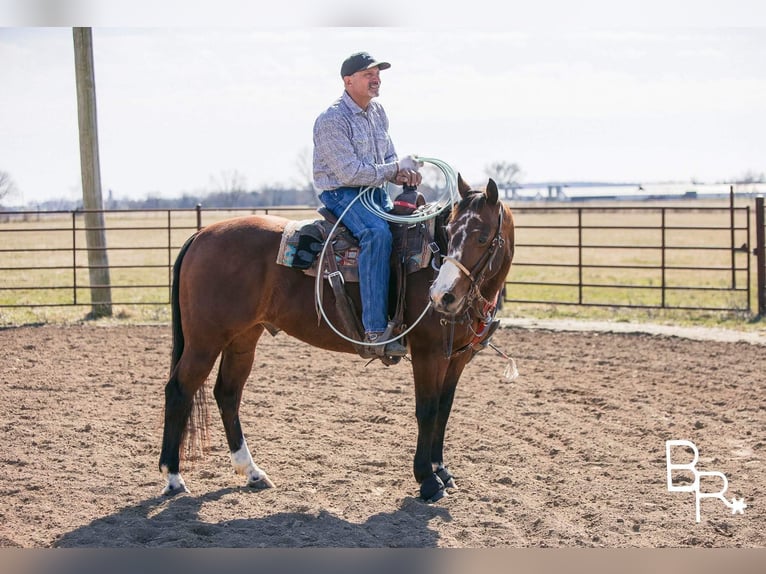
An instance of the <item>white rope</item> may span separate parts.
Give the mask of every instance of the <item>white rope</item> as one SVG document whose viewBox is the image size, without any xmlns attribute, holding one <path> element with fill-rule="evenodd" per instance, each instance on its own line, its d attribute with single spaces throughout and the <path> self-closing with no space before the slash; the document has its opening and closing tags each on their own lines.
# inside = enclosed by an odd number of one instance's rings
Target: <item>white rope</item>
<svg viewBox="0 0 766 574">
<path fill-rule="evenodd" d="M 416 161 L 432 164 L 438 168 L 444 176 L 446 184 L 444 190 L 438 199 L 412 214 L 408 215 L 399 215 L 387 212 L 380 206 L 373 201 L 372 187 L 365 188 L 361 193 L 359 199 L 365 208 L 387 221 L 395 223 L 411 224 L 429 220 L 435 217 L 444 210 L 450 208 L 459 198 L 457 187 L 457 177 L 453 168 L 441 160 L 435 158 L 415 157 Z"/>
<path fill-rule="evenodd" d="M 376 346 L 384 345 L 402 338 L 412 331 L 423 318 L 431 307 L 430 299 L 427 303 L 423 311 L 412 325 L 400 334 L 387 340 L 372 343 L 364 341 L 358 341 L 345 335 L 336 328 L 326 315 L 322 302 L 323 264 L 327 246 L 333 237 L 344 216 L 356 202 L 360 201 L 365 208 L 387 221 L 397 223 L 412 224 L 430 220 L 449 207 L 458 200 L 457 179 L 455 172 L 447 163 L 435 158 L 416 157 L 416 160 L 434 165 L 441 171 L 445 178 L 446 184 L 445 190 L 439 198 L 424 209 L 410 215 L 397 215 L 389 213 L 384 210 L 373 201 L 373 187 L 368 187 L 362 190 L 343 211 L 331 230 L 320 254 L 318 265 L 318 271 L 315 282 L 315 298 L 317 309 L 330 328 L 341 338 L 353 344 Z"/>
</svg>

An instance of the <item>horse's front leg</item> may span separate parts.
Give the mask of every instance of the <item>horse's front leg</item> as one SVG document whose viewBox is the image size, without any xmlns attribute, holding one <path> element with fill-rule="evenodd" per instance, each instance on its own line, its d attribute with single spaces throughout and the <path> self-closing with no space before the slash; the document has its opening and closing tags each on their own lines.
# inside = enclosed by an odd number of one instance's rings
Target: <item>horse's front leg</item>
<svg viewBox="0 0 766 574">
<path fill-rule="evenodd" d="M 451 360 L 442 386 L 435 429 L 431 451 L 431 462 L 435 473 L 444 484 L 446 488 L 457 488 L 454 478 L 444 463 L 444 441 L 447 423 L 450 415 L 458 381 L 470 357 L 467 352 Z"/>
<path fill-rule="evenodd" d="M 443 383 L 447 368 L 447 361 L 441 357 L 439 353 L 432 353 L 424 356 L 413 349 L 413 367 L 415 387 L 416 409 L 416 415 L 418 426 L 418 436 L 416 450 L 413 463 L 413 470 L 416 481 L 420 484 L 420 497 L 427 501 L 433 502 L 442 498 L 445 494 L 445 485 L 442 479 L 436 474 L 433 462 L 437 453 L 433 449 L 438 433 L 439 414 Z"/>
</svg>

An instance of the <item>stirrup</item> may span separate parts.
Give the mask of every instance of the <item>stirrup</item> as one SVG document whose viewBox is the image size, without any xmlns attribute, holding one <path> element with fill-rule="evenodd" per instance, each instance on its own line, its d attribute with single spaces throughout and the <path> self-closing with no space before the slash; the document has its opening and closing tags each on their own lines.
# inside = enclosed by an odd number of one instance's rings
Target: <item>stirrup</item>
<svg viewBox="0 0 766 574">
<path fill-rule="evenodd" d="M 407 354 L 408 350 L 398 339 L 383 345 L 364 345 L 359 354 L 364 358 L 382 358 L 386 357 L 395 358 L 401 358 Z M 365 335 L 365 343 L 372 343 L 381 340 L 385 341 L 391 339 L 394 327 L 393 321 L 388 323 L 386 330 L 382 333 L 369 333 Z"/>
<path fill-rule="evenodd" d="M 399 340 L 395 340 L 385 345 L 383 350 L 383 354 L 390 357 L 402 357 L 407 355 L 408 351 L 407 347 L 401 344 Z"/>
<path fill-rule="evenodd" d="M 406 355 L 408 351 L 407 347 L 402 343 L 402 339 L 400 338 L 387 343 L 385 346 L 378 347 L 380 350 L 380 354 L 389 357 L 402 357 Z M 386 329 L 382 335 L 382 340 L 387 340 L 392 339 L 395 326 L 394 321 L 389 321 Z"/>
</svg>

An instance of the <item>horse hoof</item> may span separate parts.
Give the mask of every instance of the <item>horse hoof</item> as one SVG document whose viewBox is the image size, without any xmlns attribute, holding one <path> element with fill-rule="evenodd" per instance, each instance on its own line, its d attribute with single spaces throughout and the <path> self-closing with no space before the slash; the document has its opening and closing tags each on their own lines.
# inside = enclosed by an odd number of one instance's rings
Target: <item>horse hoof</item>
<svg viewBox="0 0 766 574">
<path fill-rule="evenodd" d="M 441 479 L 444 484 L 445 488 L 457 489 L 456 482 L 455 484 L 454 478 L 446 467 L 440 466 L 436 471 L 436 475 Z"/>
<path fill-rule="evenodd" d="M 167 480 L 167 484 L 162 491 L 162 495 L 170 497 L 180 493 L 189 493 L 189 491 L 180 475 L 176 474 L 169 474 Z"/>
<path fill-rule="evenodd" d="M 274 483 L 270 480 L 268 476 L 264 474 L 264 475 L 256 479 L 252 479 L 248 480 L 247 485 L 248 488 L 259 490 L 263 489 L 274 488 Z"/>
<path fill-rule="evenodd" d="M 169 497 L 175 496 L 180 493 L 190 493 L 189 489 L 183 484 L 178 485 L 168 484 L 162 491 L 162 495 Z"/>
<path fill-rule="evenodd" d="M 445 485 L 439 476 L 435 473 L 424 480 L 420 487 L 420 495 L 423 500 L 429 503 L 432 503 L 438 501 L 446 495 Z"/>
</svg>

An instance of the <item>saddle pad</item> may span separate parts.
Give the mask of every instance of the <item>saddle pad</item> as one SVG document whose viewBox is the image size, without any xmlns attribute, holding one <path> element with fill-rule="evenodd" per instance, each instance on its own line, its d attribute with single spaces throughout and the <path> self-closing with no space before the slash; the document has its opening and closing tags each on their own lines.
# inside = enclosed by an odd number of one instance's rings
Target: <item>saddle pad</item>
<svg viewBox="0 0 766 574">
<path fill-rule="evenodd" d="M 406 273 L 412 273 L 426 267 L 430 264 L 431 252 L 429 247 L 433 231 L 434 221 L 431 220 L 425 224 L 410 225 L 405 235 L 405 225 L 391 224 L 394 253 L 406 252 Z M 301 234 L 306 232 L 305 226 L 314 226 L 307 231 L 312 235 L 320 235 L 324 242 L 332 229 L 332 224 L 323 219 L 319 220 L 305 220 L 288 222 L 282 235 L 276 261 L 280 265 L 292 267 Z M 345 227 L 339 226 L 332 244 L 335 254 L 336 266 L 347 282 L 358 282 L 358 262 L 359 248 L 356 240 Z M 303 270 L 305 274 L 314 277 L 318 274 L 319 255 L 308 269 Z"/>
<path fill-rule="evenodd" d="M 290 220 L 286 225 L 283 232 L 276 261 L 279 264 L 289 267 L 293 267 L 293 261 L 296 251 L 301 228 L 305 225 L 313 224 L 313 220 L 302 220 L 300 221 Z"/>
<path fill-rule="evenodd" d="M 315 236 L 319 234 L 324 242 L 333 226 L 324 220 L 303 220 L 301 221 L 290 221 L 286 226 L 282 236 L 276 262 L 281 265 L 292 267 L 297 250 L 300 237 L 302 233 L 306 233 L 305 226 L 312 226 L 308 232 Z M 338 227 L 333 245 L 335 252 L 336 266 L 347 282 L 359 282 L 357 261 L 359 249 L 356 241 L 351 235 L 346 228 Z M 318 273 L 319 254 L 310 267 L 302 271 L 306 274 L 315 278 Z"/>
</svg>

